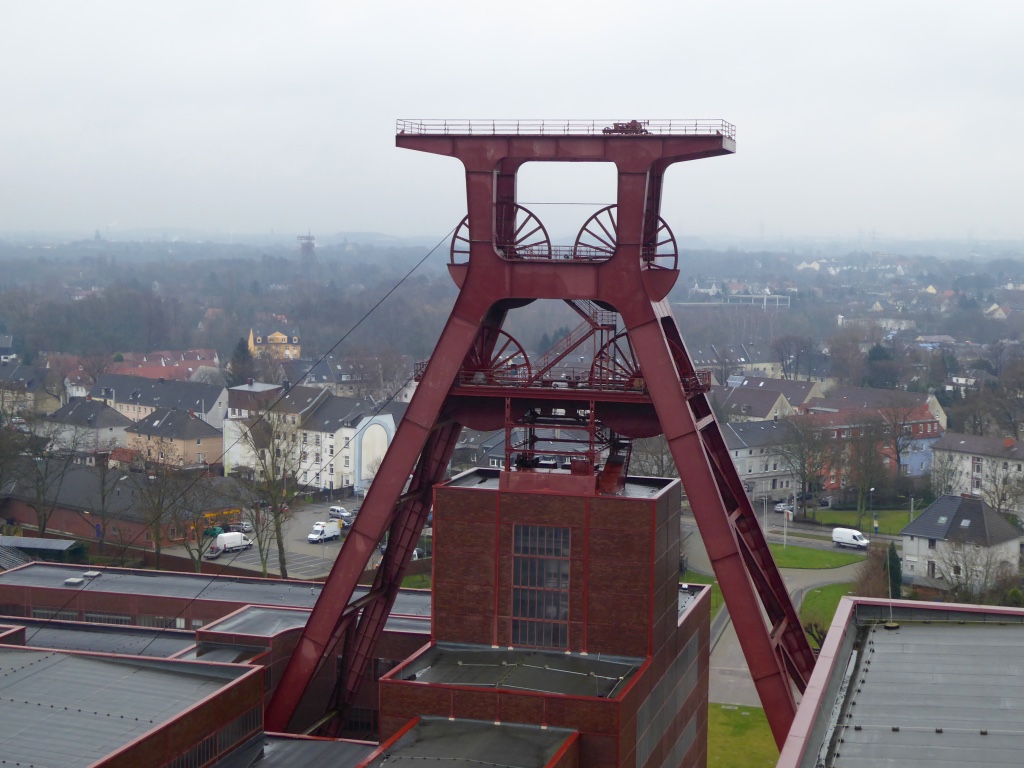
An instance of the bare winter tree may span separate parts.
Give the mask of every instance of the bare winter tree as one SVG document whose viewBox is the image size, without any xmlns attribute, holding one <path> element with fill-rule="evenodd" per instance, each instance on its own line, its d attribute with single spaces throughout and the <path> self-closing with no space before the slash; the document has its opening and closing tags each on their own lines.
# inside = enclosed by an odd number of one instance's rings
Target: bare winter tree
<svg viewBox="0 0 1024 768">
<path fill-rule="evenodd" d="M 865 413 L 850 425 L 850 437 L 845 440 L 844 455 L 846 475 L 857 488 L 857 528 L 861 527 L 872 489 L 881 486 L 886 477 L 881 449 L 885 435 L 885 424 L 882 418 L 875 413 Z"/>
<path fill-rule="evenodd" d="M 784 442 L 775 447 L 775 451 L 779 456 L 785 466 L 793 473 L 799 484 L 801 491 L 808 491 L 820 487 L 820 481 L 829 467 L 833 466 L 836 460 L 836 445 L 828 429 L 822 429 L 812 416 L 798 415 L 784 420 L 787 438 Z M 803 516 L 807 516 L 807 503 L 806 492 L 798 495 Z"/>
<path fill-rule="evenodd" d="M 883 440 L 892 456 L 895 462 L 895 476 L 900 478 L 903 458 L 914 438 L 912 428 L 917 407 L 912 397 L 901 391 L 894 390 L 886 394 L 879 411 L 885 423 L 885 427 L 883 431 Z"/>
<path fill-rule="evenodd" d="M 1017 464 L 993 459 L 985 459 L 982 480 L 981 495 L 984 502 L 997 511 L 1005 515 L 1016 518 L 1021 504 L 1024 499 L 1024 473 L 1016 471 Z"/>
<path fill-rule="evenodd" d="M 630 459 L 630 471 L 634 474 L 656 477 L 678 477 L 678 471 L 664 435 L 659 435 L 655 437 L 635 440 L 633 444 Z"/>
<path fill-rule="evenodd" d="M 935 451 L 933 455 L 931 474 L 931 484 L 933 495 L 938 496 L 949 494 L 959 494 L 965 490 L 968 477 L 964 464 L 958 455 L 943 451 Z"/>
<path fill-rule="evenodd" d="M 59 495 L 64 480 L 74 463 L 84 432 L 77 429 L 66 431 L 59 424 L 33 418 L 29 424 L 31 435 L 26 442 L 27 450 L 23 451 L 24 461 L 19 462 L 18 482 L 20 487 L 28 489 L 26 504 L 35 512 L 37 529 L 40 536 L 45 535 L 50 519 L 60 503 Z"/>
<path fill-rule="evenodd" d="M 948 592 L 954 602 L 981 603 L 987 602 L 990 594 L 999 591 L 1003 585 L 1018 580 L 1019 566 L 1002 558 L 997 550 L 968 543 L 948 542 L 937 551 L 937 561 Z"/>
<path fill-rule="evenodd" d="M 172 511 L 182 493 L 183 485 L 178 471 L 173 468 L 174 458 L 168 453 L 166 461 L 152 464 L 143 473 L 131 472 L 130 477 L 134 493 L 138 500 L 138 507 L 154 546 L 156 562 L 156 568 L 160 569 L 160 560 L 162 552 L 162 543 L 167 527 L 172 520 Z"/>
<path fill-rule="evenodd" d="M 225 497 L 222 489 L 217 487 L 225 482 L 222 478 L 214 478 L 196 473 L 178 473 L 179 494 L 169 510 L 168 521 L 174 528 L 189 556 L 197 573 L 201 571 L 203 557 L 216 539 L 203 534 L 212 525 L 211 512 L 231 507 L 234 501 Z"/>
<path fill-rule="evenodd" d="M 260 418 L 239 422 L 242 429 L 240 440 L 252 468 L 251 479 L 248 484 L 249 511 L 252 518 L 263 567 L 266 574 L 269 545 L 266 534 L 270 533 L 276 542 L 281 578 L 287 578 L 286 552 L 284 546 L 284 525 L 290 516 L 290 509 L 299 490 L 295 480 L 299 473 L 302 455 L 298 437 L 298 429 L 283 416 L 270 411 Z M 263 516 L 269 516 L 269 523 L 263 520 Z"/>
</svg>

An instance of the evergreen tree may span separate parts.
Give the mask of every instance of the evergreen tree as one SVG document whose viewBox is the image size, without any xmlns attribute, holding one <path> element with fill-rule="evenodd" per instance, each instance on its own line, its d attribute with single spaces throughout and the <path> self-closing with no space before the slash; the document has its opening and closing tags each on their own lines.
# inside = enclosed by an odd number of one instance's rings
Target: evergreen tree
<svg viewBox="0 0 1024 768">
<path fill-rule="evenodd" d="M 228 386 L 238 386 L 247 383 L 248 379 L 254 377 L 255 363 L 245 338 L 239 339 L 234 349 L 228 368 Z"/>
<path fill-rule="evenodd" d="M 896 549 L 895 542 L 890 541 L 886 561 L 886 568 L 889 581 L 890 595 L 892 599 L 901 599 L 902 570 L 900 557 Z"/>
</svg>

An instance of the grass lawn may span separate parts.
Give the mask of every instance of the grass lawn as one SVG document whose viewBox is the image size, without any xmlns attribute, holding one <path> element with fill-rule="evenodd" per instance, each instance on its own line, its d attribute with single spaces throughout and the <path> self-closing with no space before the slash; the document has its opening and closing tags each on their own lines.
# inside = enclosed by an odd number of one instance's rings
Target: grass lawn
<svg viewBox="0 0 1024 768">
<path fill-rule="evenodd" d="M 768 543 L 778 568 L 821 569 L 836 568 L 865 560 L 864 556 L 852 553 L 790 545 L 784 548 L 782 544 Z"/>
<path fill-rule="evenodd" d="M 421 574 L 411 575 L 404 578 L 401 587 L 405 588 L 424 589 L 431 589 L 431 573 Z"/>
<path fill-rule="evenodd" d="M 816 588 L 806 593 L 800 607 L 800 619 L 803 624 L 810 617 L 814 617 L 823 622 L 826 628 L 829 626 L 837 608 L 839 602 L 842 597 L 852 592 L 854 583 L 839 583 Z"/>
<path fill-rule="evenodd" d="M 711 619 L 713 620 L 724 603 L 721 591 L 714 577 L 702 575 L 688 569 L 680 579 L 681 582 L 700 584 L 712 584 L 711 603 Z"/>
<path fill-rule="evenodd" d="M 900 531 L 909 524 L 909 509 L 885 509 L 883 510 L 873 510 L 879 521 L 879 533 L 895 535 L 899 535 Z M 827 509 L 817 509 L 816 518 L 818 522 L 826 525 L 856 528 L 857 518 L 855 510 L 843 511 Z M 859 529 L 869 537 L 874 532 L 871 513 L 865 512 Z M 920 508 L 914 512 L 920 512 Z"/>
<path fill-rule="evenodd" d="M 779 754 L 762 708 L 709 703 L 708 746 L 708 766 L 719 766 L 731 768 L 757 768 L 774 766 L 778 760 Z"/>
</svg>

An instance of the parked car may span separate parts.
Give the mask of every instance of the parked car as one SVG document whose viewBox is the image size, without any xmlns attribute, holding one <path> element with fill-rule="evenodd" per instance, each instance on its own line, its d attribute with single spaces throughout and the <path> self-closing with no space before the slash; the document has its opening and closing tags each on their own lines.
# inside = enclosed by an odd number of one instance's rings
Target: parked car
<svg viewBox="0 0 1024 768">
<path fill-rule="evenodd" d="M 244 533 L 251 533 L 253 530 L 253 526 L 251 522 L 247 521 L 243 521 L 240 525 L 241 531 Z"/>
<path fill-rule="evenodd" d="M 329 510 L 329 518 L 338 520 L 344 529 L 351 526 L 354 521 L 355 517 L 353 513 L 340 506 L 332 506 Z"/>
<path fill-rule="evenodd" d="M 784 503 L 779 503 L 774 506 L 774 512 L 779 513 L 792 512 L 794 508 L 792 504 Z"/>
<path fill-rule="evenodd" d="M 220 526 L 212 526 L 205 529 L 203 533 L 204 537 L 216 537 L 224 533 L 224 529 Z"/>
</svg>

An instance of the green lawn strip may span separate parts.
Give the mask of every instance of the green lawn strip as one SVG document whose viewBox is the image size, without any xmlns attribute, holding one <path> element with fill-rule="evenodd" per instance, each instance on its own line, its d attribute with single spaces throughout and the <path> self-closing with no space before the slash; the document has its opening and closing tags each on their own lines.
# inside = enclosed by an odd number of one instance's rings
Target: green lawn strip
<svg viewBox="0 0 1024 768">
<path fill-rule="evenodd" d="M 864 560 L 864 555 L 798 546 L 790 544 L 784 548 L 782 544 L 774 543 L 768 543 L 778 568 L 815 569 L 824 569 L 837 568 Z"/>
<path fill-rule="evenodd" d="M 708 767 L 719 766 L 731 768 L 758 768 L 774 766 L 778 760 L 779 753 L 762 708 L 709 703 L 708 744 Z"/>
<path fill-rule="evenodd" d="M 830 625 L 837 609 L 838 603 L 843 596 L 852 593 L 855 585 L 851 583 L 838 583 L 815 588 L 806 593 L 800 607 L 800 619 L 802 624 L 813 617 L 823 624 L 826 628 Z"/>
<path fill-rule="evenodd" d="M 711 597 L 711 619 L 713 620 L 724 603 L 721 591 L 714 577 L 697 573 L 691 570 L 687 570 L 680 578 L 681 582 L 700 584 L 707 584 L 712 586 Z"/>
<path fill-rule="evenodd" d="M 909 524 L 908 514 L 909 510 L 892 509 L 874 510 L 879 522 L 879 533 L 893 535 L 899 535 L 900 531 Z M 855 510 L 844 511 L 828 509 L 819 509 L 816 513 L 816 521 L 824 525 L 857 528 L 857 514 Z M 860 530 L 870 537 L 874 530 L 872 520 L 872 513 L 866 511 L 862 517 Z"/>
<path fill-rule="evenodd" d="M 427 573 L 419 574 L 407 576 L 403 579 L 401 586 L 404 588 L 425 589 L 431 589 L 431 574 Z"/>
</svg>

